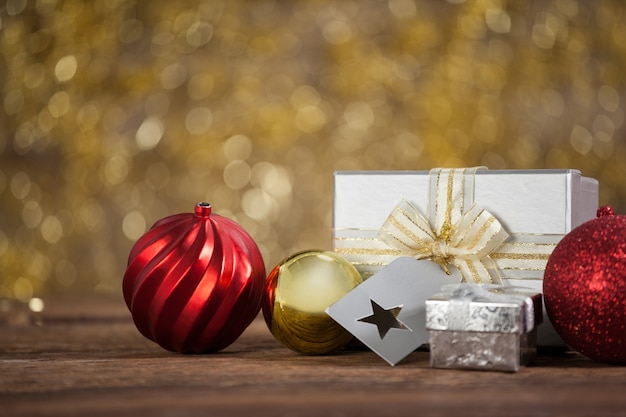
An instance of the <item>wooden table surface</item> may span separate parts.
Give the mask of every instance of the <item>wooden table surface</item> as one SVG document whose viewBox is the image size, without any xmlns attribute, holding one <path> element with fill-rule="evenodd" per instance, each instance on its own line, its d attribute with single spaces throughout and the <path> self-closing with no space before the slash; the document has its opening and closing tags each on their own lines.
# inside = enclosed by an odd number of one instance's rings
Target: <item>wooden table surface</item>
<svg viewBox="0 0 626 417">
<path fill-rule="evenodd" d="M 46 301 L 46 307 L 41 314 L 30 313 L 22 304 L 2 302 L 0 310 L 0 416 L 179 416 L 186 415 L 213 416 L 565 416 L 626 416 L 626 368 L 593 362 L 575 353 L 540 354 L 534 365 L 515 373 L 488 372 L 430 369 L 427 352 L 416 351 L 394 368 L 368 350 L 354 350 L 326 356 L 303 356 L 290 351 L 274 340 L 261 319 L 257 319 L 234 345 L 217 354 L 188 356 L 167 352 L 141 336 L 135 328 L 121 299 L 88 297 L 77 299 L 58 298 Z"/>
</svg>

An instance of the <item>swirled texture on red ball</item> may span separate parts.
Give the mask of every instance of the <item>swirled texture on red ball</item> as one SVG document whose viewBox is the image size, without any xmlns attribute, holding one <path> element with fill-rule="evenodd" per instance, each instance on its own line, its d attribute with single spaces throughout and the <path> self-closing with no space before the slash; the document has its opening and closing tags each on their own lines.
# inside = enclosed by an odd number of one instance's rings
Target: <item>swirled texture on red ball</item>
<svg viewBox="0 0 626 417">
<path fill-rule="evenodd" d="M 576 228 L 563 238 L 549 258 L 544 277 L 544 297 L 547 312 L 556 330 L 572 348 L 597 361 L 613 363 L 626 363 L 626 216 L 608 215 L 599 211 L 602 216 L 587 222 Z"/>
<path fill-rule="evenodd" d="M 194 213 L 180 214 L 167 217 L 157 222 L 132 248 L 123 282 L 123 294 L 137 328 L 146 337 L 168 350 L 186 353 L 202 353 L 219 351 L 235 341 L 256 316 L 260 309 L 265 279 L 264 263 L 258 248 L 247 232 L 232 220 L 211 213 L 210 205 L 199 202 Z"/>
</svg>

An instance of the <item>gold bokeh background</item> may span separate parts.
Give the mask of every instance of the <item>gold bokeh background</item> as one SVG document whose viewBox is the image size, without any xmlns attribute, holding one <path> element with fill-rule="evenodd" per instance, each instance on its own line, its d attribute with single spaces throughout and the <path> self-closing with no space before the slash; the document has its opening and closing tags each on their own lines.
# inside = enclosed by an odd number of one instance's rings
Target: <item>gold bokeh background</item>
<svg viewBox="0 0 626 417">
<path fill-rule="evenodd" d="M 431 0 L 166 1 L 6 0 L 0 15 L 0 297 L 23 300 L 63 292 L 119 292 L 129 250 L 136 239 L 158 219 L 178 212 L 191 212 L 197 201 L 211 201 L 214 211 L 238 221 L 256 239 L 269 268 L 298 249 L 330 249 L 332 176 L 334 170 L 396 170 L 485 165 L 492 169 L 574 168 L 600 180 L 600 204 L 611 204 L 619 212 L 626 212 L 626 152 L 625 143 L 626 5 L 621 1 Z"/>
</svg>

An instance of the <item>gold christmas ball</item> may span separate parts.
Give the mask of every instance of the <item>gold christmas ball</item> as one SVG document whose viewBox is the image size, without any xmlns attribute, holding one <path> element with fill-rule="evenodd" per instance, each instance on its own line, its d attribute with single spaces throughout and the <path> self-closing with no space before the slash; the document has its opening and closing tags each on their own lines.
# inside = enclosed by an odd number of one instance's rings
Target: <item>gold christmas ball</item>
<svg viewBox="0 0 626 417">
<path fill-rule="evenodd" d="M 312 250 L 293 254 L 278 264 L 270 273 L 267 280 L 263 298 L 263 314 L 268 327 L 275 338 L 287 347 L 297 352 L 312 355 L 329 353 L 339 349 L 352 340 L 352 335 L 325 313 L 326 309 L 362 282 L 362 278 L 354 266 L 340 256 L 332 252 Z"/>
</svg>

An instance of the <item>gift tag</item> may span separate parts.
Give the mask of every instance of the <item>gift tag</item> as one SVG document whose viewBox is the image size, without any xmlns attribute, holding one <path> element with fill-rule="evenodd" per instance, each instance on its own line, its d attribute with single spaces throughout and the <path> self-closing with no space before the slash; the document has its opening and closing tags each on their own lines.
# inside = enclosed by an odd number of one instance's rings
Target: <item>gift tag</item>
<svg viewBox="0 0 626 417">
<path fill-rule="evenodd" d="M 427 260 L 418 260 L 408 257 L 400 257 L 362 283 L 326 310 L 329 315 L 342 326 L 390 364 L 395 365 L 410 353 L 429 340 L 429 333 L 426 329 L 425 301 L 434 294 L 440 291 L 442 285 L 460 283 L 462 279 L 459 271 L 449 264 L 451 275 L 446 274 L 437 263 Z"/>
</svg>

